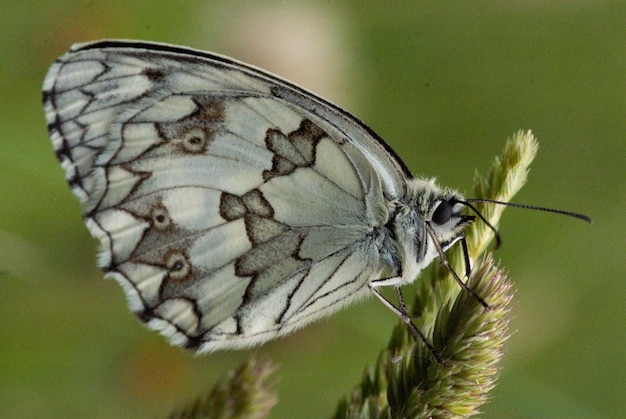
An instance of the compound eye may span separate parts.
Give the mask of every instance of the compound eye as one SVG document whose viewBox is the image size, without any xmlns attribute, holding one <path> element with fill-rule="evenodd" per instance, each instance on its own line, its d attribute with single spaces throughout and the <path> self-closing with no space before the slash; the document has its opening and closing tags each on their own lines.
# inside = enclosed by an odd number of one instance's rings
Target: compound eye
<svg viewBox="0 0 626 419">
<path fill-rule="evenodd" d="M 442 225 L 446 223 L 451 219 L 453 212 L 453 207 L 449 201 L 445 201 L 445 200 L 440 202 L 436 209 L 434 211 L 432 217 L 432 222 L 438 225 Z"/>
</svg>

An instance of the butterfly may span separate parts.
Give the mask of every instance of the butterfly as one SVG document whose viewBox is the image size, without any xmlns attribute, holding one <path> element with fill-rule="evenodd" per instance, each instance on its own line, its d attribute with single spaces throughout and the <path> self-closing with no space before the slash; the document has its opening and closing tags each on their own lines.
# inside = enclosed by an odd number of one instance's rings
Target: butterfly
<svg viewBox="0 0 626 419">
<path fill-rule="evenodd" d="M 165 44 L 134 41 L 107 40 L 75 45 L 49 68 L 43 87 L 43 100 L 50 137 L 71 189 L 80 200 L 86 227 L 101 244 L 99 266 L 125 290 L 130 309 L 146 324 L 169 338 L 171 343 L 204 352 L 251 347 L 289 333 L 372 294 L 405 319 L 407 315 L 384 298 L 377 289 L 382 286 L 398 287 L 413 282 L 425 267 L 463 237 L 463 231 L 476 217 L 462 213 L 467 203 L 457 191 L 437 186 L 433 179 L 416 179 L 395 152 L 374 132 L 353 115 L 304 89 L 265 71 L 221 55 Z"/>
</svg>

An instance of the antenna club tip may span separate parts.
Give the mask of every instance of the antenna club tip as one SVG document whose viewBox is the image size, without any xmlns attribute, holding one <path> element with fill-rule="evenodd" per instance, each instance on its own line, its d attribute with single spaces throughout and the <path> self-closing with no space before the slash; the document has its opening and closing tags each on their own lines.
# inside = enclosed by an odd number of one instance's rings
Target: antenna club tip
<svg viewBox="0 0 626 419">
<path fill-rule="evenodd" d="M 583 214 L 574 213 L 571 215 L 586 222 L 590 225 L 593 225 L 593 221 L 591 217 L 588 216 Z"/>
</svg>

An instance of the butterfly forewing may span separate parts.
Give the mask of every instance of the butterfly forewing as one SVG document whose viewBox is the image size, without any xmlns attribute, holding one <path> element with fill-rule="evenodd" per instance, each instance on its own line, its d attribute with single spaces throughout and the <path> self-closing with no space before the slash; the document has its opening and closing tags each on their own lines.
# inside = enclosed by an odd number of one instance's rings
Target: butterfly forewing
<svg viewBox="0 0 626 419">
<path fill-rule="evenodd" d="M 254 345 L 289 332 L 366 294 L 368 282 L 377 278 L 389 258 L 381 253 L 380 237 L 375 234 L 390 219 L 384 197 L 404 195 L 409 172 L 380 139 L 355 118 L 328 103 L 276 77 L 227 58 L 166 45 L 123 42 L 102 42 L 76 46 L 52 66 L 44 83 L 44 103 L 53 144 L 73 191 L 82 201 L 87 227 L 102 244 L 100 265 L 124 287 L 132 310 L 152 327 L 169 336 L 174 344 L 199 347 L 201 351 Z"/>
</svg>

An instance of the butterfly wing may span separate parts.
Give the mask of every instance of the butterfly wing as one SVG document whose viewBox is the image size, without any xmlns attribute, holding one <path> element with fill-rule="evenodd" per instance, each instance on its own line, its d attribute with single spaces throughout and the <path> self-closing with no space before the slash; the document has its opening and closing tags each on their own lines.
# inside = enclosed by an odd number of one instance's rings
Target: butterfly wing
<svg viewBox="0 0 626 419">
<path fill-rule="evenodd" d="M 117 41 L 103 41 L 75 46 L 52 66 L 44 82 L 44 105 L 54 149 L 66 173 L 67 181 L 82 203 L 86 225 L 102 245 L 99 265 L 125 289 L 131 309 L 151 327 L 168 336 L 173 343 L 206 351 L 249 346 L 286 334 L 366 294 L 368 281 L 378 276 L 384 264 L 372 233 L 388 220 L 383 195 L 400 196 L 411 173 L 384 143 L 355 117 L 294 85 L 262 71 L 224 57 L 168 45 Z"/>
</svg>

